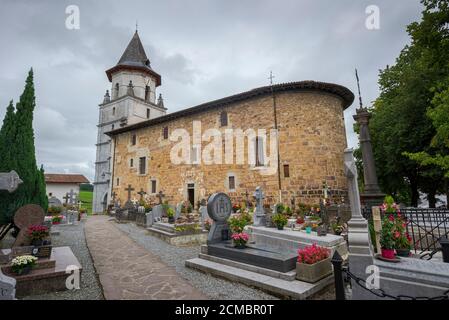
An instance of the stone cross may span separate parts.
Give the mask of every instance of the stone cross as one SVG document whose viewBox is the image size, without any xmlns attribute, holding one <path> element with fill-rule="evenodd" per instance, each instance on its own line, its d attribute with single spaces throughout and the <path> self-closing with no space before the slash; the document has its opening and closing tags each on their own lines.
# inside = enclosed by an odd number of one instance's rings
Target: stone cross
<svg viewBox="0 0 449 320">
<path fill-rule="evenodd" d="M 70 199 L 69 193 L 67 192 L 65 196 L 62 198 L 65 200 L 65 204 L 67 204 L 69 199 Z"/>
<path fill-rule="evenodd" d="M 161 189 L 157 195 L 157 196 L 159 200 L 159 204 L 162 204 L 162 200 L 164 196 L 165 198 L 165 193 L 164 195 Z"/>
<path fill-rule="evenodd" d="M 22 207 L 17 210 L 14 216 L 14 223 L 20 230 L 14 243 L 13 247 L 22 246 L 28 244 L 29 240 L 27 238 L 27 228 L 32 225 L 42 225 L 44 221 L 45 217 L 44 210 L 40 206 L 33 204 L 29 204 Z"/>
<path fill-rule="evenodd" d="M 256 201 L 256 207 L 253 216 L 253 224 L 256 226 L 261 226 L 266 224 L 266 217 L 265 212 L 263 206 L 263 200 L 265 196 L 260 186 L 259 185 L 254 193 L 254 197 Z"/>
<path fill-rule="evenodd" d="M 128 202 L 132 201 L 131 200 L 131 192 L 135 190 L 136 189 L 132 188 L 133 187 L 129 184 L 127 188 L 124 190 L 128 192 Z"/>
<path fill-rule="evenodd" d="M 71 189 L 69 195 L 70 199 L 69 197 L 69 202 L 70 204 L 74 204 L 76 203 L 75 200 L 76 193 L 74 193 L 73 189 Z"/>
<path fill-rule="evenodd" d="M 140 196 L 140 201 L 143 201 L 143 197 L 146 193 L 143 189 L 142 187 L 141 189 L 138 193 Z"/>
<path fill-rule="evenodd" d="M 20 178 L 16 172 L 16 171 L 13 170 L 8 173 L 0 173 L 0 190 L 6 190 L 10 193 L 14 192 L 23 181 Z"/>
<path fill-rule="evenodd" d="M 352 218 L 363 218 L 361 212 L 360 198 L 358 186 L 357 173 L 357 169 L 353 155 L 352 149 L 347 149 L 345 152 L 344 166 L 345 174 L 347 178 L 348 184 L 348 195 L 351 207 Z"/>
</svg>

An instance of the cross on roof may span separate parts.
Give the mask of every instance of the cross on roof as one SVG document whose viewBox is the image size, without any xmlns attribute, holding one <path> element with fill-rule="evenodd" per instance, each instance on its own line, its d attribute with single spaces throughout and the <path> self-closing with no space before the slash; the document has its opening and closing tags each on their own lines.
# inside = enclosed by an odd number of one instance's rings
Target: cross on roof
<svg viewBox="0 0 449 320">
<path fill-rule="evenodd" d="M 141 189 L 138 193 L 140 196 L 140 200 L 142 200 L 144 195 L 147 193 L 143 190 L 143 188 L 141 188 Z"/>
<path fill-rule="evenodd" d="M 128 201 L 132 200 L 131 199 L 131 192 L 135 190 L 136 189 L 132 188 L 133 187 L 129 184 L 127 188 L 125 188 L 125 191 L 129 192 L 128 193 Z"/>
<path fill-rule="evenodd" d="M 162 204 L 162 198 L 165 197 L 165 193 L 164 195 L 161 189 L 157 195 L 157 196 L 159 199 L 159 204 Z"/>
<path fill-rule="evenodd" d="M 63 199 L 64 199 L 66 204 L 67 204 L 70 197 L 68 191 L 64 197 L 63 195 Z"/>
<path fill-rule="evenodd" d="M 273 80 L 275 77 L 272 72 L 271 70 L 270 72 L 270 76 L 268 78 L 270 81 L 270 85 L 273 85 Z"/>
</svg>

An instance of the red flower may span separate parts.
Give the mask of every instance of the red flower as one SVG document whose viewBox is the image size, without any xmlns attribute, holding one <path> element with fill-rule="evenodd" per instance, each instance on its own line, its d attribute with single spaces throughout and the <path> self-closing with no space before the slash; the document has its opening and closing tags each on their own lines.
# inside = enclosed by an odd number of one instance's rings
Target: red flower
<svg viewBox="0 0 449 320">
<path fill-rule="evenodd" d="M 394 221 L 395 220 L 393 216 L 394 215 L 389 215 L 388 219 L 391 221 Z"/>
</svg>

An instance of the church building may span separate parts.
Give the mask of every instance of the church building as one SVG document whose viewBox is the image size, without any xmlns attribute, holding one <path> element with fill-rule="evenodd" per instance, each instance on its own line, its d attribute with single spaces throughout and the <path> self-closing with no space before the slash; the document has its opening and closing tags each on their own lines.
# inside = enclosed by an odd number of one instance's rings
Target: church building
<svg viewBox="0 0 449 320">
<path fill-rule="evenodd" d="M 343 160 L 343 151 L 347 147 L 343 111 L 353 103 L 354 95 L 350 90 L 337 84 L 312 81 L 302 81 L 264 86 L 167 114 L 161 96 L 156 103 L 156 89 L 161 83 L 161 76 L 152 69 L 141 42 L 136 32 L 117 65 L 105 72 L 112 84 L 111 95 L 107 92 L 100 107 L 94 199 L 94 212 L 102 212 L 113 198 L 123 204 L 130 199 L 139 199 L 143 193 L 148 202 L 157 203 L 159 193 L 172 204 L 188 200 L 195 206 L 214 192 L 226 192 L 234 202 L 251 199 L 257 186 L 261 186 L 265 195 L 265 204 L 271 204 L 281 201 L 287 204 L 292 202 L 316 204 L 323 195 L 323 184 L 328 185 L 333 197 L 346 197 L 347 191 Z M 270 161 L 275 170 L 266 170 Z M 243 140 L 238 141 L 240 132 L 244 133 Z M 188 142 L 188 147 L 179 144 L 184 140 Z M 208 162 L 208 152 L 215 160 Z M 278 135 L 269 136 L 273 129 Z M 175 161 L 180 155 L 184 162 Z"/>
</svg>

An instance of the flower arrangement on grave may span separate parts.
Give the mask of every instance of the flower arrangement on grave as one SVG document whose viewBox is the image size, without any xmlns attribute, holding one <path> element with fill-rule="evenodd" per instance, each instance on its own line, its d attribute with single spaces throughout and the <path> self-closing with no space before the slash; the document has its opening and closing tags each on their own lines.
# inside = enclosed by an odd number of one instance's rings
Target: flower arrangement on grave
<svg viewBox="0 0 449 320">
<path fill-rule="evenodd" d="M 333 222 L 331 226 L 334 233 L 334 234 L 338 235 L 342 235 L 341 234 L 344 230 L 344 226 L 336 222 Z"/>
<path fill-rule="evenodd" d="M 233 233 L 231 236 L 232 241 L 233 239 L 233 243 L 236 248 L 244 248 L 249 239 L 249 235 L 243 232 L 239 232 L 241 233 Z"/>
<path fill-rule="evenodd" d="M 297 258 L 298 263 L 310 264 L 314 264 L 318 262 L 326 259 L 329 258 L 330 254 L 330 250 L 326 248 L 318 246 L 315 242 L 314 244 L 310 245 L 298 250 L 298 260 Z"/>
<path fill-rule="evenodd" d="M 38 246 L 42 245 L 43 240 L 49 236 L 49 230 L 46 226 L 40 225 L 33 225 L 28 227 L 27 232 L 28 237 L 34 246 Z"/>
<path fill-rule="evenodd" d="M 208 231 L 210 231 L 212 224 L 212 220 L 208 218 L 208 220 L 207 218 L 204 222 L 204 228 Z"/>
<path fill-rule="evenodd" d="M 35 265 L 37 260 L 37 257 L 30 255 L 24 255 L 22 256 L 18 256 L 14 258 L 11 262 L 11 270 L 15 273 L 19 275 L 28 274 Z"/>
<path fill-rule="evenodd" d="M 54 217 L 53 215 L 51 222 L 52 220 L 52 224 L 57 225 L 55 224 L 60 224 L 63 218 L 63 216 L 61 215 L 55 215 Z"/>
<path fill-rule="evenodd" d="M 393 214 L 385 215 L 382 221 L 382 229 L 380 239 L 381 251 L 382 257 L 389 259 L 394 259 L 394 251 L 396 243 L 396 239 L 401 235 L 396 229 L 397 222 Z"/>
<path fill-rule="evenodd" d="M 384 201 L 382 205 L 380 207 L 381 211 L 385 213 L 386 214 L 391 214 L 395 215 L 400 214 L 400 210 L 399 205 L 398 205 L 394 202 L 394 198 L 390 195 L 387 195 L 384 199 Z"/>
<path fill-rule="evenodd" d="M 57 214 L 61 213 L 62 209 L 61 207 L 49 206 L 47 212 L 51 215 L 57 215 Z"/>
<path fill-rule="evenodd" d="M 279 230 L 283 230 L 284 226 L 287 225 L 288 221 L 288 220 L 287 216 L 282 213 L 278 213 L 276 214 L 275 214 L 271 217 L 272 221 L 276 226 Z"/>
<path fill-rule="evenodd" d="M 168 207 L 166 211 L 167 216 L 169 220 L 169 222 L 174 222 L 174 218 L 175 212 L 173 208 L 169 207 Z"/>
<path fill-rule="evenodd" d="M 232 209 L 234 213 L 237 213 L 240 209 L 241 211 L 241 205 L 237 203 L 235 203 L 232 205 Z"/>
<path fill-rule="evenodd" d="M 296 277 L 298 280 L 313 283 L 331 274 L 332 272 L 332 266 L 330 260 L 330 250 L 326 248 L 319 246 L 315 243 L 311 245 L 298 250 L 298 255 L 296 267 L 297 272 Z"/>
<path fill-rule="evenodd" d="M 231 231 L 233 233 L 242 233 L 245 227 L 248 225 L 252 224 L 252 218 L 250 214 L 245 212 L 240 213 L 232 216 L 228 219 L 228 223 Z"/>
<path fill-rule="evenodd" d="M 185 224 L 175 225 L 174 229 L 176 233 L 181 234 L 192 234 L 201 231 L 201 228 L 199 224 L 197 223 L 189 223 Z"/>
</svg>

